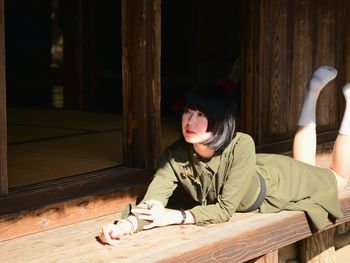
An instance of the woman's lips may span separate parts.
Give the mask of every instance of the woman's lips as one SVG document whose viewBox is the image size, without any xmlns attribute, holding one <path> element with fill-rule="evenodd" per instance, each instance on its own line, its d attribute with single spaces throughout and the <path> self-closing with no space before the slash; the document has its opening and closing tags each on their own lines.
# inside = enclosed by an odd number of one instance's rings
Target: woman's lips
<svg viewBox="0 0 350 263">
<path fill-rule="evenodd" d="M 185 131 L 186 134 L 194 134 L 196 133 L 191 130 L 187 129 Z"/>
</svg>

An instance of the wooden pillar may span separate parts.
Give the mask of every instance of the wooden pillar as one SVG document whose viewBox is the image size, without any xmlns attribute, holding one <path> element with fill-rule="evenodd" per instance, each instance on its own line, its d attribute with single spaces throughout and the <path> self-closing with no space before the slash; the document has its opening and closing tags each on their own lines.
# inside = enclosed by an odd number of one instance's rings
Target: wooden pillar
<svg viewBox="0 0 350 263">
<path fill-rule="evenodd" d="M 265 255 L 251 261 L 251 263 L 278 263 L 278 250 L 275 250 L 270 252 Z"/>
<path fill-rule="evenodd" d="M 8 192 L 7 164 L 7 133 L 6 110 L 6 91 L 5 70 L 5 39 L 4 34 L 5 28 L 4 5 L 4 0 L 0 0 L 0 195 L 6 195 Z"/>
<path fill-rule="evenodd" d="M 306 263 L 335 263 L 335 253 L 334 240 L 335 228 L 332 228 L 313 235 L 301 241 L 300 242 L 300 256 L 301 262 Z"/>
<path fill-rule="evenodd" d="M 258 86 L 259 76 L 258 68 L 259 52 L 257 52 L 259 44 L 259 37 L 260 1 L 249 0 L 244 2 L 244 6 L 246 30 L 243 30 L 243 43 L 242 47 L 243 55 L 242 63 L 243 75 L 242 81 L 243 87 L 241 95 L 242 106 L 241 113 L 241 126 L 243 131 L 251 135 L 255 138 L 258 134 L 255 128 L 257 124 L 253 123 L 257 120 L 253 117 L 257 115 L 256 108 L 254 105 L 257 96 L 254 87 Z"/>
<path fill-rule="evenodd" d="M 160 146 L 160 55 L 161 41 L 160 37 L 161 33 L 161 0 L 122 0 L 122 66 L 123 88 L 123 102 L 124 162 L 127 166 L 149 168 L 154 168 L 157 164 L 159 158 Z"/>
</svg>

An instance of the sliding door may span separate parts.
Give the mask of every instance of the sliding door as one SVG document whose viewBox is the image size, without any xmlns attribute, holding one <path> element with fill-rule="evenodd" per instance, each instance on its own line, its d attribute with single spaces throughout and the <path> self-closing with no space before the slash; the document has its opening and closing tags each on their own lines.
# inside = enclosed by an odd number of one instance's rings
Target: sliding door
<svg viewBox="0 0 350 263">
<path fill-rule="evenodd" d="M 0 214 L 8 213 L 80 196 L 113 189 L 133 180 L 131 176 L 135 175 L 134 183 L 146 182 L 157 163 L 160 149 L 160 1 L 111 1 L 27 0 L 29 1 L 6 1 L 0 10 L 2 14 L 1 33 L 5 34 L 5 41 L 1 41 L 1 51 L 6 51 L 6 86 L 5 78 L 1 78 L 0 87 L 0 137 L 0 176 L 1 181 Z M 5 71 L 5 61 L 3 55 L 0 70 Z"/>
</svg>

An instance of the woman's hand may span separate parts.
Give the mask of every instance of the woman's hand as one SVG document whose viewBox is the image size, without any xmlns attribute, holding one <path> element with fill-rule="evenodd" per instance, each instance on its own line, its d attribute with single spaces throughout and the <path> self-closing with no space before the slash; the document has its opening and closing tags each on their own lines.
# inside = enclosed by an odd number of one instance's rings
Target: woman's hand
<svg viewBox="0 0 350 263">
<path fill-rule="evenodd" d="M 138 214 L 139 219 L 148 221 L 150 223 L 144 226 L 143 229 L 150 229 L 156 227 L 164 226 L 178 223 L 181 221 L 181 217 L 179 220 L 179 211 L 167 209 L 165 209 L 161 202 L 160 202 L 156 200 L 149 200 L 144 203 L 145 204 L 140 205 L 136 208 L 132 209 L 131 213 Z"/>
<path fill-rule="evenodd" d="M 127 234 L 133 233 L 135 231 L 134 226 L 131 219 L 123 219 L 118 222 L 118 224 L 110 224 L 103 226 L 99 236 L 102 242 L 111 245 L 116 245 L 121 237 Z"/>
<path fill-rule="evenodd" d="M 121 227 L 114 224 L 110 224 L 103 226 L 99 236 L 102 242 L 106 244 L 113 245 L 117 245 L 118 242 L 121 236 L 123 236 L 123 231 L 120 229 Z"/>
</svg>

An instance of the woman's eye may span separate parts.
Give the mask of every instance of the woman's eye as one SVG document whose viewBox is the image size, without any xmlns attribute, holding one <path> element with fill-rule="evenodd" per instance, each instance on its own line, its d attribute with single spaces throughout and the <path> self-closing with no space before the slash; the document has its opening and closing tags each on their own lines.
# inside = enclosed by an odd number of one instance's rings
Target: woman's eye
<svg viewBox="0 0 350 263">
<path fill-rule="evenodd" d="M 193 110 L 189 108 L 187 109 L 185 109 L 184 112 L 185 113 L 189 114 L 193 112 Z"/>
<path fill-rule="evenodd" d="M 205 114 L 202 112 L 198 112 L 198 116 L 201 117 L 205 117 Z"/>
</svg>

